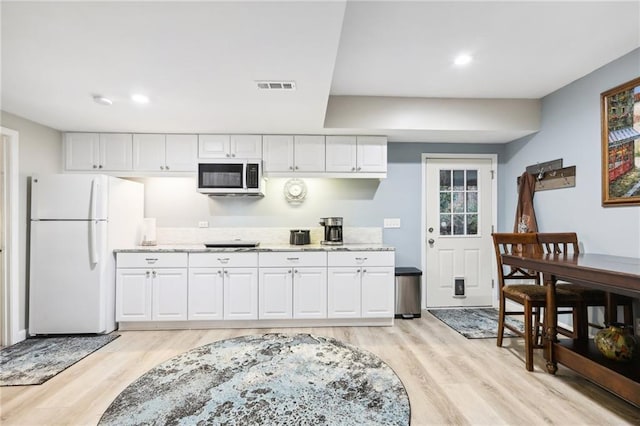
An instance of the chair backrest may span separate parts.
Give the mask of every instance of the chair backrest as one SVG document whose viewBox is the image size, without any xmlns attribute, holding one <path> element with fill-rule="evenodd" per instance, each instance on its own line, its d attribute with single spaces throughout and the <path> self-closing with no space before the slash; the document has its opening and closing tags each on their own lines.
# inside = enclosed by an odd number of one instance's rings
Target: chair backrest
<svg viewBox="0 0 640 426">
<path fill-rule="evenodd" d="M 535 253 L 541 253 L 542 249 L 535 233 L 492 233 L 498 270 L 498 280 L 501 289 L 505 285 L 505 281 L 510 280 L 533 280 L 536 284 L 540 284 L 539 274 L 535 271 L 524 270 L 516 267 L 507 267 L 511 270 L 506 272 L 502 259 L 502 254 Z"/>
<path fill-rule="evenodd" d="M 554 254 L 562 254 L 579 253 L 579 248 L 577 234 L 573 232 L 566 233 L 537 233 L 537 238 L 545 253 Z"/>
</svg>

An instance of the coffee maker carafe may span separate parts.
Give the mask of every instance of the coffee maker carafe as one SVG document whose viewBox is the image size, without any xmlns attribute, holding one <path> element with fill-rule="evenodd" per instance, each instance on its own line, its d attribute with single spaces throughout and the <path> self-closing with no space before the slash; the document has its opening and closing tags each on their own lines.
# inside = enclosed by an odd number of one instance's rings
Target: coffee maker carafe
<svg viewBox="0 0 640 426">
<path fill-rule="evenodd" d="M 342 229 L 343 217 L 328 217 L 326 218 L 321 218 L 320 225 L 324 226 L 324 239 L 320 244 L 327 245 L 342 245 L 343 243 Z"/>
</svg>

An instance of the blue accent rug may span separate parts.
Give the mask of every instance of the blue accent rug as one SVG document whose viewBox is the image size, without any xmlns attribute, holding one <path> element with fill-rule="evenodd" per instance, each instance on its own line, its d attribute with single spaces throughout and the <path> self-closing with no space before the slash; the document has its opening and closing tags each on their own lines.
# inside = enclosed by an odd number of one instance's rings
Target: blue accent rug
<svg viewBox="0 0 640 426">
<path fill-rule="evenodd" d="M 99 425 L 165 424 L 188 425 L 204 424 L 243 425 L 364 425 L 408 425 L 410 421 L 409 399 L 401 381 L 385 363 L 373 354 L 334 339 L 306 334 L 289 335 L 281 334 L 266 334 L 241 337 L 212 343 L 186 352 L 152 369 L 127 387 L 113 402 L 100 419 Z"/>
<path fill-rule="evenodd" d="M 486 338 L 497 338 L 499 314 L 498 309 L 492 308 L 453 308 L 449 309 L 433 309 L 428 311 L 448 326 L 469 339 Z M 506 322 L 519 328 L 520 330 L 524 330 L 524 322 L 508 317 L 507 316 Z M 516 337 L 516 335 L 505 328 L 504 337 Z"/>
<path fill-rule="evenodd" d="M 107 335 L 46 337 L 31 338 L 0 350 L 0 386 L 40 385 L 59 373 L 115 339 L 120 335 L 111 333 Z"/>
</svg>

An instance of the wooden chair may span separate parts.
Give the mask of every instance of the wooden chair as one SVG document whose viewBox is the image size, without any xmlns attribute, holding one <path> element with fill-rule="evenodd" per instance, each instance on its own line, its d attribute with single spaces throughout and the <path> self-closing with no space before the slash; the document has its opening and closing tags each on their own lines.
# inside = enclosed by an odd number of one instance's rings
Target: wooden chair
<svg viewBox="0 0 640 426">
<path fill-rule="evenodd" d="M 543 251 L 535 233 L 493 233 L 493 239 L 497 264 L 499 288 L 500 305 L 497 346 L 502 346 L 504 332 L 505 328 L 525 339 L 525 362 L 527 371 L 533 371 L 533 349 L 542 347 L 541 336 L 544 329 L 544 321 L 541 321 L 541 311 L 546 305 L 546 288 L 540 284 L 540 274 L 536 271 L 531 271 L 502 264 L 502 254 L 507 254 L 528 252 L 539 253 Z M 558 286 L 556 300 L 558 308 L 563 309 L 557 313 L 572 313 L 575 325 L 579 323 L 579 310 L 581 303 L 579 296 Z M 515 315 L 524 316 L 524 332 L 506 322 L 506 317 Z M 522 310 L 515 311 L 507 310 L 506 303 L 507 299 L 523 306 Z M 558 332 L 573 337 L 577 336 L 574 331 L 558 328 Z M 507 282 L 518 280 L 518 284 L 507 284 Z M 521 283 L 525 281 L 530 283 Z"/>
<path fill-rule="evenodd" d="M 588 322 L 587 307 L 604 307 L 605 324 L 609 324 L 613 322 L 617 322 L 617 306 L 623 306 L 624 312 L 624 320 L 626 324 L 633 324 L 632 303 L 632 299 L 624 296 L 609 294 L 600 290 L 588 288 L 577 284 L 569 283 L 562 283 L 562 287 L 571 291 L 579 295 L 584 305 L 581 309 L 581 316 L 590 328 L 603 329 L 603 324 Z M 545 253 L 560 254 L 580 253 L 577 234 L 570 231 L 569 233 L 537 233 L 538 242 L 541 244 Z M 588 330 L 584 329 L 585 334 Z"/>
</svg>

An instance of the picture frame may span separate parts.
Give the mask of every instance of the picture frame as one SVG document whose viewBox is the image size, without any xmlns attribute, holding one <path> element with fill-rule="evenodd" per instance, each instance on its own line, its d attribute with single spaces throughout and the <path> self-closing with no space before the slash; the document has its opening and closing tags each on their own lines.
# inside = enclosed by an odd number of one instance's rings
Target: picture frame
<svg viewBox="0 0 640 426">
<path fill-rule="evenodd" d="M 602 206 L 617 206 L 640 205 L 640 77 L 605 91 L 601 95 L 602 186 Z"/>
</svg>

